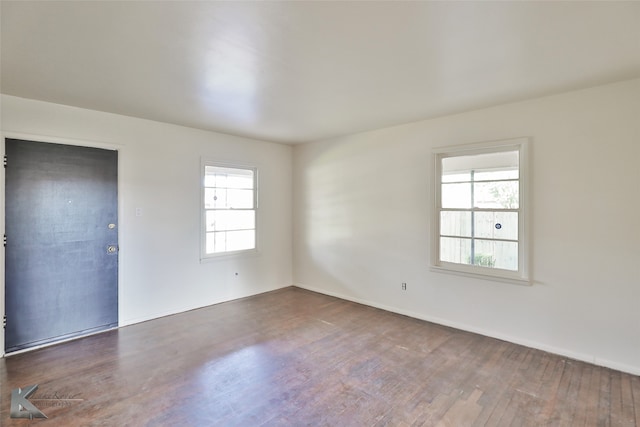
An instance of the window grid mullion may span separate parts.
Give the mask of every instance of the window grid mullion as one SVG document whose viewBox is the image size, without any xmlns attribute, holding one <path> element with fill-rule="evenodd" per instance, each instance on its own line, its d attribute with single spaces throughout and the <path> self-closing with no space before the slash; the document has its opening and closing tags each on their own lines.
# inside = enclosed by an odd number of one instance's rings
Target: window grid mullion
<svg viewBox="0 0 640 427">
<path fill-rule="evenodd" d="M 222 229 L 211 231 L 205 231 L 208 233 L 230 232 L 241 231 L 252 231 L 255 229 L 253 228 L 244 228 L 240 229 Z"/>
<path fill-rule="evenodd" d="M 257 209 L 253 208 L 205 208 L 206 211 L 254 211 Z"/>
<path fill-rule="evenodd" d="M 205 186 L 207 185 L 203 186 L 206 188 L 213 189 L 234 190 L 246 190 L 253 191 L 254 189 L 255 188 L 245 187 L 229 187 L 209 186 Z"/>
<path fill-rule="evenodd" d="M 522 210 L 519 208 L 442 208 L 442 207 L 438 209 L 442 212 L 495 212 L 499 213 L 506 212 L 511 212 L 518 213 Z"/>
<path fill-rule="evenodd" d="M 518 240 L 512 239 L 481 237 L 461 236 L 455 235 L 441 234 L 440 237 L 443 238 L 451 238 L 467 240 L 479 240 L 492 241 L 501 242 L 518 243 Z"/>
<path fill-rule="evenodd" d="M 496 179 L 486 180 L 488 179 L 482 180 L 484 179 L 477 180 L 473 179 L 471 180 L 449 181 L 442 181 L 441 183 L 442 185 L 453 184 L 463 184 L 482 183 L 505 182 L 518 182 L 520 178 L 510 178 L 508 179 Z"/>
</svg>

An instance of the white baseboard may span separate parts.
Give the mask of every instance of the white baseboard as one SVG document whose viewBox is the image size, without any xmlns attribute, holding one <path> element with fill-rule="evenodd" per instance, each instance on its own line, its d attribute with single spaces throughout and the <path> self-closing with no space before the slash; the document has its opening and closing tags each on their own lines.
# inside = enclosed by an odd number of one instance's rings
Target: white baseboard
<svg viewBox="0 0 640 427">
<path fill-rule="evenodd" d="M 445 326 L 501 340 L 551 353 L 572 359 L 581 361 L 627 373 L 634 375 L 640 375 L 640 366 L 632 366 L 601 358 L 594 356 L 536 342 L 465 324 L 394 307 L 368 300 L 333 292 L 307 285 L 296 283 L 294 286 L 314 292 L 350 301 L 418 319 Z"/>
</svg>

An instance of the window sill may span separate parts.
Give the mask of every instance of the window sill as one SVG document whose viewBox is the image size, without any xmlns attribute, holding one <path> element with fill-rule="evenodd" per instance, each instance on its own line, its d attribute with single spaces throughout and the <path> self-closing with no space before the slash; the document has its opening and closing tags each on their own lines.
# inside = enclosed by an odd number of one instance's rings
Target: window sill
<svg viewBox="0 0 640 427">
<path fill-rule="evenodd" d="M 506 283 L 524 286 L 531 286 L 532 282 L 530 278 L 524 277 L 524 278 L 517 275 L 511 275 L 507 270 L 494 270 L 496 274 L 488 274 L 465 270 L 439 266 L 434 266 L 430 266 L 430 271 L 440 273 L 456 275 L 466 277 L 498 282 Z M 505 272 L 502 274 L 499 272 Z"/>
<path fill-rule="evenodd" d="M 238 258 L 246 258 L 255 257 L 260 255 L 260 251 L 256 248 L 257 249 L 242 250 L 230 252 L 226 252 L 214 254 L 203 256 L 201 254 L 200 261 L 201 264 L 222 261 Z"/>
</svg>

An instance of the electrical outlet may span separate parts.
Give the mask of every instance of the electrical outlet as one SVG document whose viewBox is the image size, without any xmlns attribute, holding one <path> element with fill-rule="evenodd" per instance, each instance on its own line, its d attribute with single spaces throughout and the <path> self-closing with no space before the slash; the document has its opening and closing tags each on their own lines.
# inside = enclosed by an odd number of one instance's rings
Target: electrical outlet
<svg viewBox="0 0 640 427">
<path fill-rule="evenodd" d="M 408 289 L 407 288 L 407 285 L 404 281 L 401 285 L 401 289 L 404 290 Z"/>
</svg>

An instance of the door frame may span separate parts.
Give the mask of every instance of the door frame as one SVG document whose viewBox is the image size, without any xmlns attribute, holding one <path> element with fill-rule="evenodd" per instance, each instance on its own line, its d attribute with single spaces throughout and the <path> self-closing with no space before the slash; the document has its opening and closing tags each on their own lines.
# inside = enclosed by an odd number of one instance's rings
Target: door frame
<svg viewBox="0 0 640 427">
<path fill-rule="evenodd" d="M 6 149 L 5 142 L 6 138 L 26 140 L 37 142 L 113 150 L 118 152 L 117 179 L 117 188 L 118 192 L 117 201 L 118 223 L 117 232 L 119 249 L 118 254 L 118 325 L 120 325 L 122 317 L 121 311 L 122 303 L 120 298 L 123 281 L 122 273 L 124 265 L 123 254 L 126 254 L 124 240 L 126 225 L 124 213 L 124 197 L 121 176 L 123 160 L 126 150 L 123 145 L 92 140 L 59 137 L 8 131 L 0 132 L 0 156 L 4 159 Z M 5 277 L 6 261 L 5 248 L 3 244 L 0 247 L 2 260 L 0 262 L 0 321 L 5 315 L 5 294 L 6 290 Z M 4 169 L 0 175 L 0 231 L 4 236 L 5 230 L 5 211 L 6 199 L 5 195 L 6 185 Z M 68 339 L 36 346 L 10 353 L 11 355 L 25 352 L 79 338 L 78 336 Z M 0 358 L 5 356 L 5 329 L 0 325 Z"/>
</svg>

